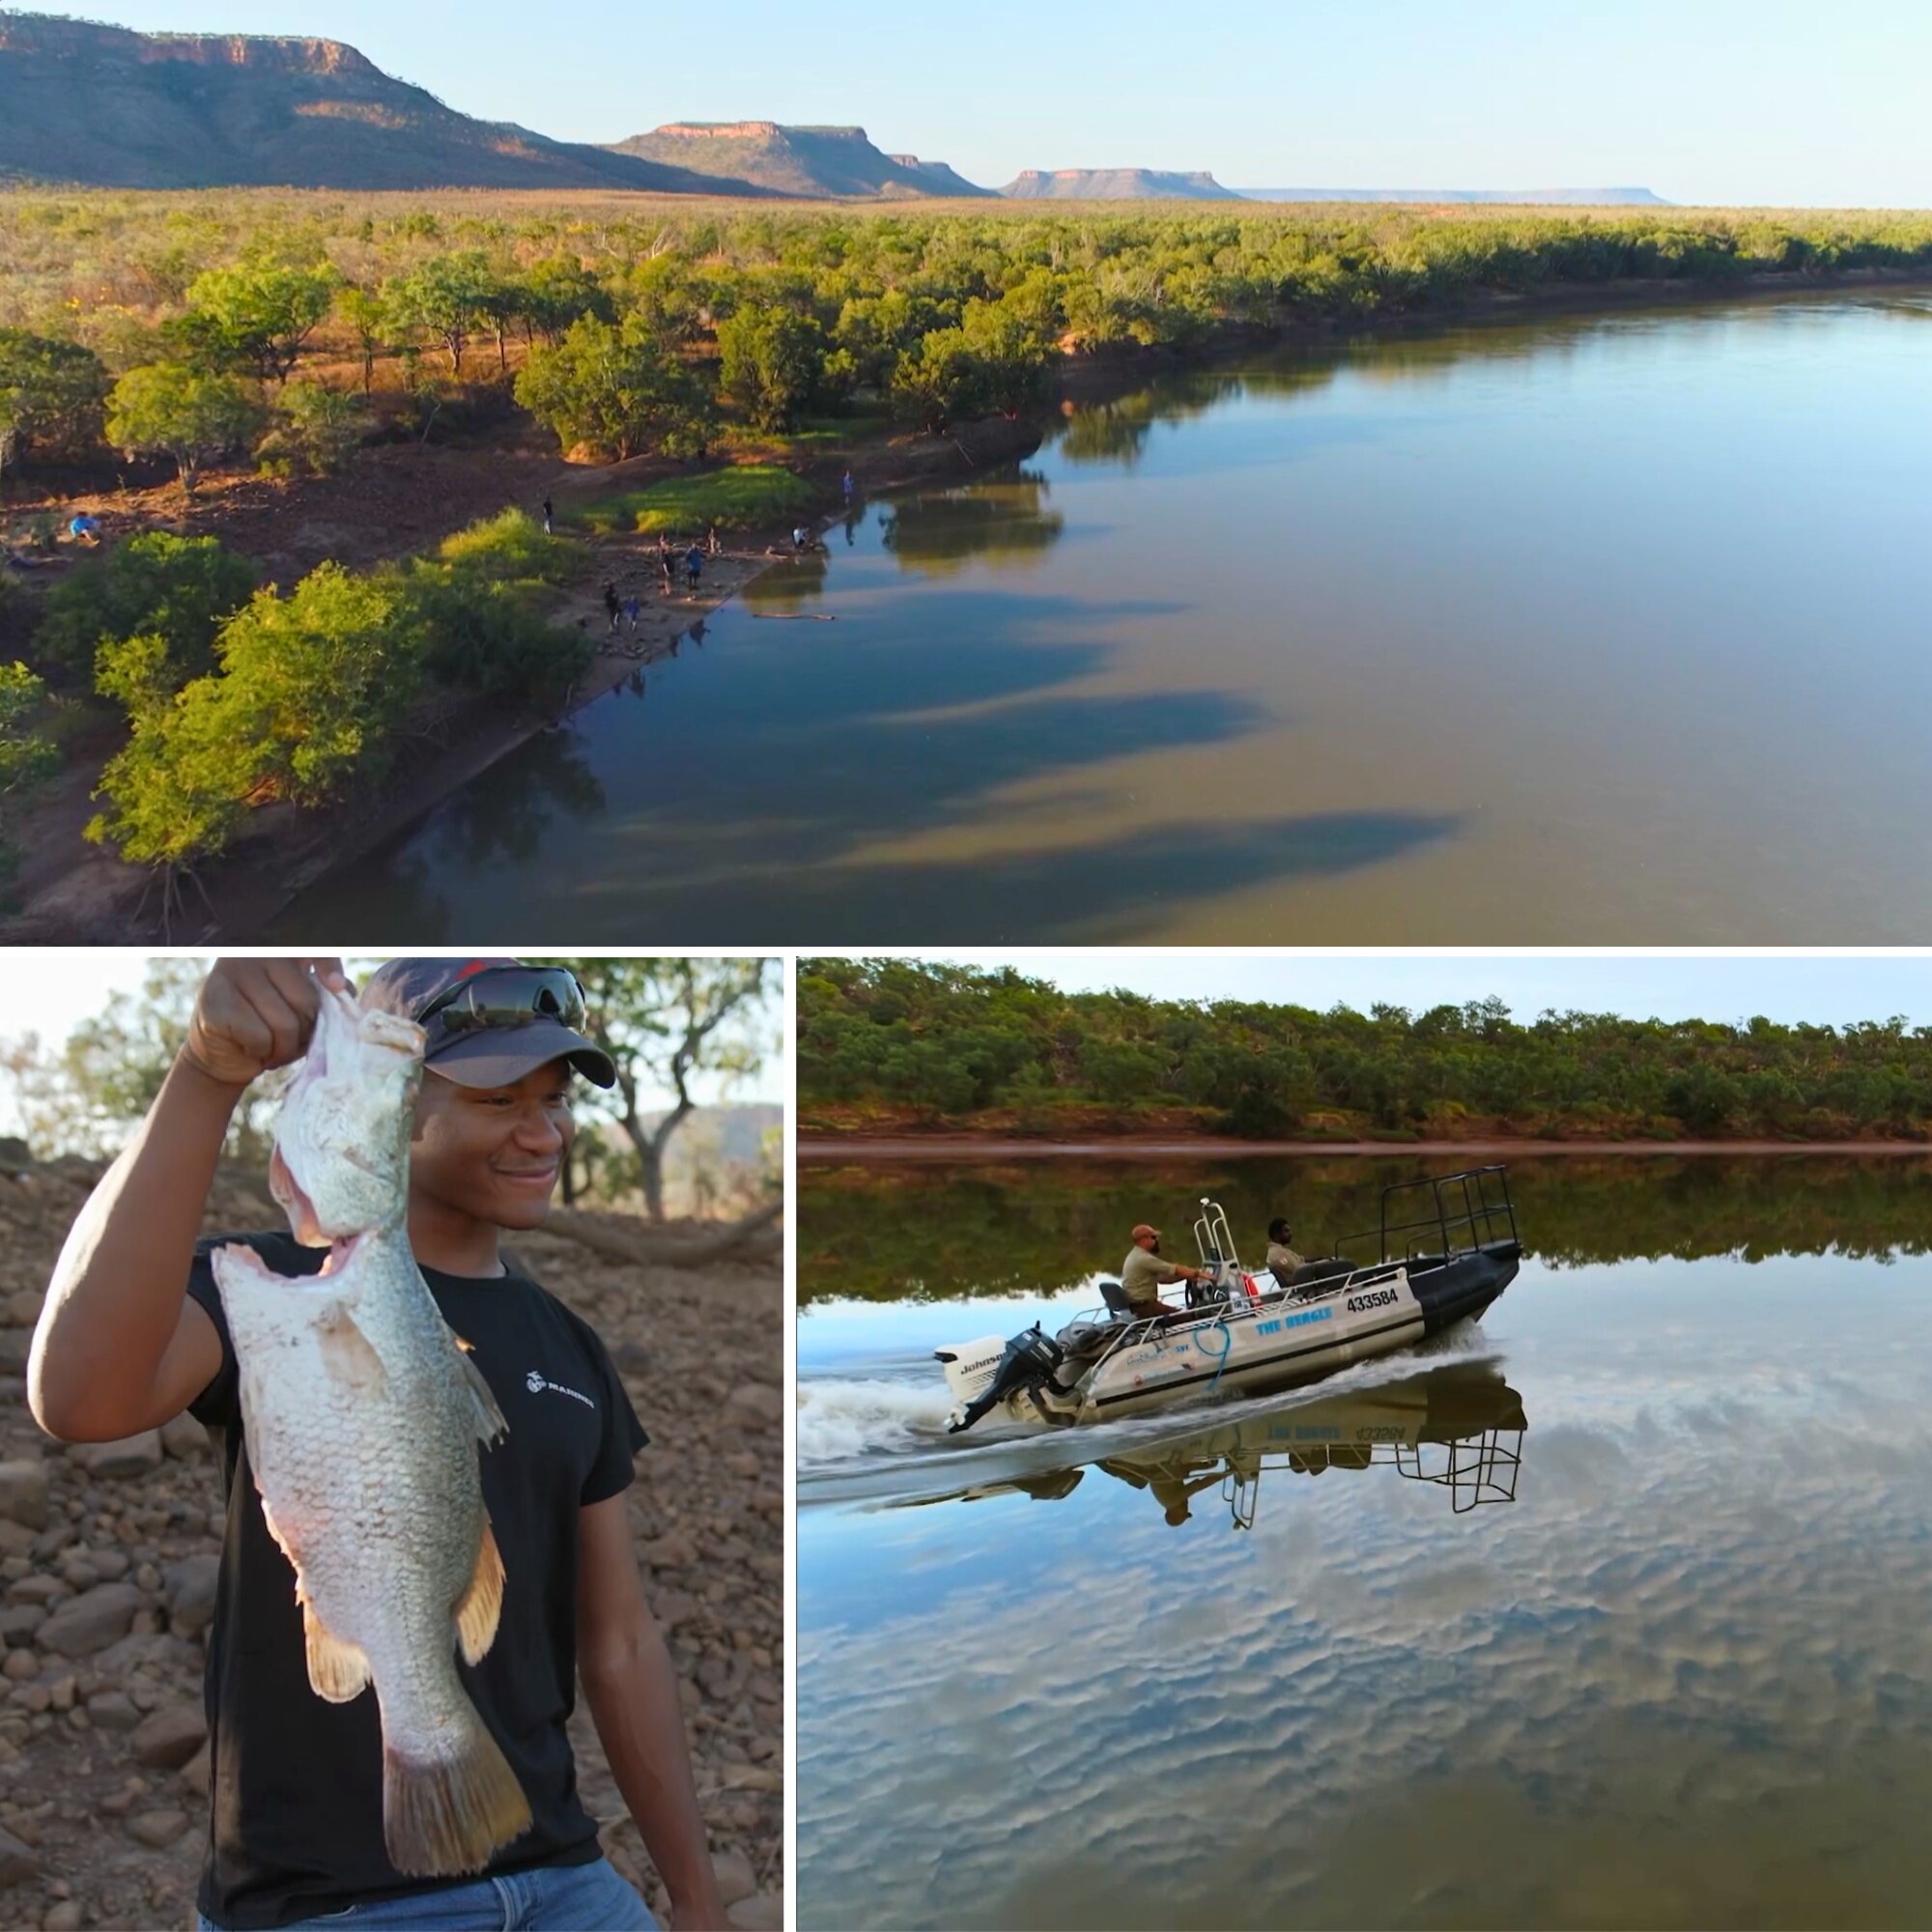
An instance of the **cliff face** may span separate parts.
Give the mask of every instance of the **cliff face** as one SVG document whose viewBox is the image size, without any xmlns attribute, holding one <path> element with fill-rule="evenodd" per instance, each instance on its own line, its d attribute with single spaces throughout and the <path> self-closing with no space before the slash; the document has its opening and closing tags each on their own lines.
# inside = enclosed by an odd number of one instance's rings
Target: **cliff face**
<svg viewBox="0 0 1932 1932">
<path fill-rule="evenodd" d="M 885 155 L 859 127 L 792 127 L 757 120 L 727 123 L 673 123 L 616 144 L 613 153 L 663 164 L 678 164 L 712 176 L 729 176 L 780 193 L 819 198 L 875 198 L 984 195 L 988 192 L 965 181 L 943 163 L 922 162 L 916 156 Z"/>
<path fill-rule="evenodd" d="M 1238 199 L 1206 171 L 1179 173 L 1136 168 L 1111 169 L 1025 170 L 1000 192 L 1007 198 L 1040 199 Z"/>
<path fill-rule="evenodd" d="M 149 188 L 228 185 L 281 185 L 356 189 L 445 187 L 624 187 L 662 191 L 755 192 L 742 184 L 721 183 L 592 146 L 555 142 L 514 125 L 485 123 L 449 109 L 427 92 L 385 74 L 354 48 L 332 41 L 233 36 L 154 35 L 45 16 L 0 15 L 0 178 Z"/>
</svg>

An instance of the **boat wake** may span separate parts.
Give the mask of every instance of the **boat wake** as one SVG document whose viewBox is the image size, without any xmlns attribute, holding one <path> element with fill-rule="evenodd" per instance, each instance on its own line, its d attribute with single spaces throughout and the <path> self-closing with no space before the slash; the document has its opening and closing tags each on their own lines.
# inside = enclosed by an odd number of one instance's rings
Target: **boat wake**
<svg viewBox="0 0 1932 1932">
<path fill-rule="evenodd" d="M 1199 1401 L 1131 1417 L 1053 1431 L 997 1428 L 990 1419 L 968 1435 L 949 1435 L 950 1395 L 943 1383 L 910 1377 L 811 1378 L 799 1382 L 797 1423 L 798 1502 L 901 1502 L 961 1487 L 1088 1463 L 1241 1416 L 1269 1413 L 1375 1389 L 1440 1365 L 1494 1363 L 1502 1358 L 1477 1326 L 1468 1324 L 1415 1347 L 1355 1366 L 1289 1392 L 1245 1400 Z"/>
</svg>

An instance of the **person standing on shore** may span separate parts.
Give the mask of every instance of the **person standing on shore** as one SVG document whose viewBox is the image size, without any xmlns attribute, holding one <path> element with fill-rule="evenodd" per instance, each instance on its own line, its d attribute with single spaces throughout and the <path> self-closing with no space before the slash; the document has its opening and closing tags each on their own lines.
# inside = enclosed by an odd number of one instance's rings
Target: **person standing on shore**
<svg viewBox="0 0 1932 1932">
<path fill-rule="evenodd" d="M 848 510 L 852 503 L 855 489 L 853 476 L 848 469 L 844 473 L 841 480 L 843 501 Z"/>
<path fill-rule="evenodd" d="M 603 597 L 609 619 L 609 633 L 614 637 L 618 633 L 622 612 L 622 605 L 613 582 L 607 580 L 603 592 Z"/>
<path fill-rule="evenodd" d="M 674 586 L 674 562 L 673 555 L 665 533 L 661 531 L 658 539 L 660 567 L 665 596 L 669 596 Z"/>
<path fill-rule="evenodd" d="M 694 595 L 699 588 L 704 556 L 701 547 L 694 540 L 685 555 L 688 590 Z"/>
<path fill-rule="evenodd" d="M 542 503 L 544 532 L 546 536 L 554 535 L 554 504 L 551 497 L 547 495 Z"/>
<path fill-rule="evenodd" d="M 481 1460 L 481 1487 L 506 1577 L 497 1640 L 466 1674 L 466 1688 L 526 1794 L 532 1822 L 473 1878 L 413 1877 L 395 1868 L 384 1848 L 384 1746 L 374 1697 L 327 1701 L 312 1691 L 303 1609 L 261 1498 L 237 1354 L 210 1256 L 233 1237 L 279 1274 L 313 1277 L 326 1256 L 283 1231 L 197 1238 L 233 1112 L 253 1080 L 304 1055 L 324 988 L 349 988 L 336 958 L 220 960 L 202 984 L 185 1039 L 142 1124 L 83 1207 L 58 1261 L 28 1360 L 28 1404 L 41 1428 L 63 1441 L 119 1440 L 189 1412 L 211 1432 L 225 1477 L 226 1531 L 206 1666 L 213 1819 L 197 1898 L 197 1932 L 342 1919 L 369 1927 L 469 1932 L 513 1923 L 537 1932 L 652 1932 L 647 1906 L 600 1853 L 596 1823 L 582 1806 L 568 1727 L 580 1680 L 618 1787 L 670 1892 L 675 1932 L 724 1926 L 690 1763 L 677 1675 L 641 1590 L 625 1498 L 645 1436 L 601 1338 L 502 1251 L 502 1234 L 541 1226 L 573 1138 L 572 1077 L 610 1087 L 616 1067 L 586 1036 L 582 989 L 570 974 L 505 959 L 391 960 L 362 988 L 361 1006 L 412 1020 L 426 1033 L 425 1067 L 410 1142 L 407 1237 L 429 1291 L 510 1423 L 506 1436 Z"/>
<path fill-rule="evenodd" d="M 710 527 L 708 539 L 708 554 L 715 558 L 723 553 L 718 526 L 714 524 Z"/>
</svg>

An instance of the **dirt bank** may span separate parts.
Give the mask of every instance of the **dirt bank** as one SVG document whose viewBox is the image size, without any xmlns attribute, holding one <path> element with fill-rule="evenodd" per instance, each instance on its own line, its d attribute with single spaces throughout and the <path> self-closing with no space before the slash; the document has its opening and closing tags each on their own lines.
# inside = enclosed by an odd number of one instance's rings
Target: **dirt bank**
<svg viewBox="0 0 1932 1932">
<path fill-rule="evenodd" d="M 1932 1143 L 1884 1140 L 1799 1143 L 1765 1140 L 1705 1141 L 1627 1141 L 1500 1138 L 1468 1141 L 1358 1142 L 1257 1142 L 1215 1137 L 1122 1137 L 1059 1142 L 940 1133 L 897 1138 L 799 1139 L 799 1162 L 1048 1159 L 1062 1157 L 1152 1158 L 1179 1155 L 1224 1157 L 1259 1155 L 1326 1158 L 1334 1156 L 1428 1157 L 1451 1156 L 1481 1161 L 1566 1156 L 1683 1156 L 1736 1155 L 1932 1156 Z"/>
<path fill-rule="evenodd" d="M 553 613 L 559 624 L 580 624 L 600 641 L 597 660 L 560 705 L 540 709 L 485 701 L 455 701 L 403 749 L 388 779 L 332 810 L 301 812 L 286 807 L 262 810 L 224 858 L 205 868 L 180 907 L 165 912 L 148 875 L 81 839 L 99 763 L 82 760 L 37 803 L 19 840 L 24 856 L 16 887 L 20 913 L 0 923 L 0 943 L 34 944 L 244 941 L 301 892 L 392 838 L 517 747 L 673 655 L 713 611 L 767 570 L 785 568 L 792 550 L 788 525 L 734 537 L 719 556 L 707 558 L 699 590 L 664 590 L 655 536 L 588 537 L 586 568 Z M 963 480 L 980 469 L 1024 457 L 1039 444 L 1037 424 L 993 419 L 943 436 L 913 435 L 828 449 L 801 470 L 817 494 L 817 508 L 801 519 L 820 530 L 842 504 L 841 477 L 849 470 L 861 496 L 926 480 Z M 670 472 L 658 457 L 598 469 L 505 460 L 488 466 L 495 489 L 476 493 L 472 451 L 469 489 L 455 492 L 442 508 L 393 522 L 416 550 L 505 505 L 506 481 L 517 491 L 507 501 L 532 510 L 550 494 L 568 533 L 575 503 Z M 282 533 L 276 554 L 297 574 L 326 554 L 365 565 L 383 554 L 366 526 L 338 551 L 313 553 L 323 533 L 344 534 L 323 515 L 300 518 L 301 547 Z M 641 603 L 639 624 L 611 637 L 602 591 L 607 581 Z M 244 541 L 233 526 L 268 515 L 252 478 L 235 491 L 249 506 L 218 515 L 205 526 Z M 109 530 L 157 526 L 123 506 L 105 520 Z M 444 479 L 440 467 L 416 486 L 415 496 L 434 495 Z M 384 453 L 384 469 L 407 466 L 408 456 Z"/>
<path fill-rule="evenodd" d="M 67 1230 L 99 1169 L 61 1160 L 0 1180 L 0 1926 L 72 1929 L 186 1924 L 209 1833 L 201 1678 L 222 1517 L 219 1473 L 200 1426 L 185 1418 L 115 1450 L 65 1449 L 41 1434 L 25 1407 L 23 1365 L 47 1277 Z M 733 1924 L 751 1931 L 782 1923 L 783 1660 L 781 1268 L 774 1260 L 674 1271 L 604 1259 L 573 1241 L 537 1233 L 516 1242 L 531 1272 L 602 1333 L 653 1441 L 640 1457 L 629 1507 L 651 1603 L 679 1667 L 703 1808 Z M 624 1807 L 582 1705 L 572 1724 L 582 1795 L 615 1865 L 641 1888 L 665 1924 L 668 1903 Z M 259 1181 L 224 1176 L 205 1222 L 211 1232 L 280 1225 Z M 717 1318 L 727 1301 L 745 1320 L 726 1327 Z"/>
</svg>

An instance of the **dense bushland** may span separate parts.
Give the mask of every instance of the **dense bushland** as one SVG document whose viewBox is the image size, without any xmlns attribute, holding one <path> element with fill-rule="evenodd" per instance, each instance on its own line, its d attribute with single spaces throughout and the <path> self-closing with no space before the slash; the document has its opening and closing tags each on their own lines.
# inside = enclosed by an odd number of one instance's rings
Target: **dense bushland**
<svg viewBox="0 0 1932 1932">
<path fill-rule="evenodd" d="M 1849 1027 L 1649 1020 L 1568 1011 L 1519 1021 L 1497 1001 L 1416 1012 L 1376 1005 L 1366 1013 L 1240 1002 L 1163 1003 L 1124 992 L 1069 995 L 1022 975 L 912 961 L 816 958 L 799 966 L 798 1068 L 800 1107 L 941 1123 L 989 1117 L 1022 1131 L 1050 1132 L 1058 1120 L 1129 1130 L 1153 1119 L 1194 1118 L 1201 1126 L 1245 1137 L 1415 1139 L 1454 1135 L 1469 1125 L 1556 1137 L 1845 1139 L 1867 1133 L 1932 1139 L 1932 1030 L 1885 1019 Z"/>
</svg>

